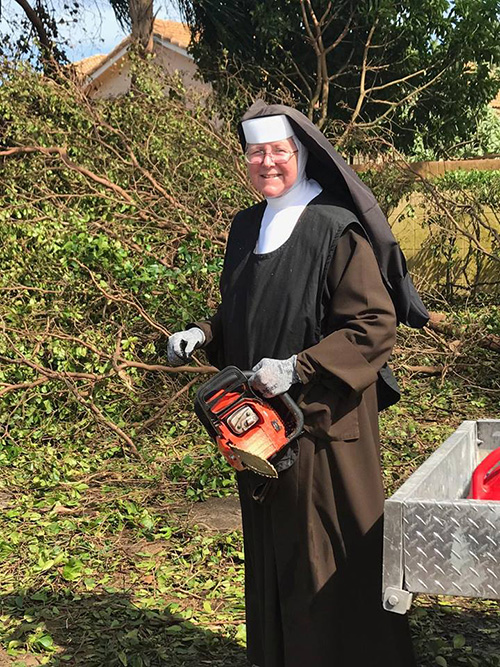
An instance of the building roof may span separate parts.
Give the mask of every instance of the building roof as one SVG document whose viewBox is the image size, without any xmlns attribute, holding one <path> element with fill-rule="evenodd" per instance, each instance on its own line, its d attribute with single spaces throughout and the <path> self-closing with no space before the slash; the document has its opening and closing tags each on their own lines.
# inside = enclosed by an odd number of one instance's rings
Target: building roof
<svg viewBox="0 0 500 667">
<path fill-rule="evenodd" d="M 153 37 L 158 36 L 165 42 L 169 42 L 173 45 L 185 50 L 189 44 L 191 38 L 191 34 L 188 26 L 182 23 L 168 20 L 159 19 L 155 19 L 153 25 Z M 115 58 L 122 50 L 126 48 L 131 41 L 131 36 L 127 35 L 109 54 L 101 54 L 88 57 L 73 64 L 78 74 L 83 77 L 90 77 L 99 69 L 109 63 L 112 63 Z"/>
<path fill-rule="evenodd" d="M 95 70 L 107 58 L 107 54 L 97 54 L 73 63 L 74 67 L 80 76 L 87 76 L 90 72 Z"/>
<path fill-rule="evenodd" d="M 185 24 L 169 20 L 155 19 L 153 26 L 153 35 L 157 35 L 166 40 L 186 50 L 191 40 L 191 33 L 189 27 Z"/>
</svg>

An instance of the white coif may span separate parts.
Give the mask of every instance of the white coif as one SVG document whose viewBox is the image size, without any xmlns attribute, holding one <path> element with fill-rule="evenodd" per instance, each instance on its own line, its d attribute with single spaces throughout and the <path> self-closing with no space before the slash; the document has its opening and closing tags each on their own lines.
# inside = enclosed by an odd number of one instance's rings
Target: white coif
<svg viewBox="0 0 500 667">
<path fill-rule="evenodd" d="M 294 133 L 290 123 L 285 115 L 277 115 L 250 119 L 241 123 L 247 144 L 263 144 L 287 139 L 293 135 Z"/>
<path fill-rule="evenodd" d="M 322 190 L 321 186 L 315 181 L 311 179 L 303 179 L 298 185 L 281 197 L 267 199 L 267 204 L 262 221 L 258 240 L 255 251 L 256 254 L 265 254 L 277 249 L 288 240 L 307 204 L 319 194 Z"/>
</svg>

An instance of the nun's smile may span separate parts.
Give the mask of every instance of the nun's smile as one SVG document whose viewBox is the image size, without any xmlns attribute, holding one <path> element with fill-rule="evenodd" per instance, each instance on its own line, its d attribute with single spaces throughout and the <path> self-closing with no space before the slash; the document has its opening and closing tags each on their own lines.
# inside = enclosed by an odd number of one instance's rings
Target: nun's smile
<svg viewBox="0 0 500 667">
<path fill-rule="evenodd" d="M 261 151 L 265 154 L 262 162 L 255 164 L 248 164 L 249 176 L 253 186 L 266 198 L 273 198 L 278 197 L 284 194 L 292 187 L 296 180 L 298 172 L 298 167 L 297 154 L 292 155 L 288 162 L 279 164 L 275 164 L 271 154 L 281 151 L 285 151 L 291 153 L 297 150 L 292 138 L 278 141 L 262 144 L 253 144 L 249 146 L 249 150 L 254 151 Z"/>
</svg>

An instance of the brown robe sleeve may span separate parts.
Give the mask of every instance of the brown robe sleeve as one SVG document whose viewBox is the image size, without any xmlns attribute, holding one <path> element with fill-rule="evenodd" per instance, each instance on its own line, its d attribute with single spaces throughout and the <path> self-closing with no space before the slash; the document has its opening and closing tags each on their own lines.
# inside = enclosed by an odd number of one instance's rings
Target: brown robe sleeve
<svg viewBox="0 0 500 667">
<path fill-rule="evenodd" d="M 351 226 L 339 239 L 327 278 L 327 288 L 330 294 L 329 305 L 325 313 L 326 321 L 326 331 L 331 331 L 319 343 L 299 353 L 297 359 L 297 372 L 302 382 L 307 383 L 314 379 L 338 378 L 359 394 L 377 380 L 377 373 L 388 360 L 395 341 L 396 327 L 396 317 L 394 307 L 382 279 L 376 258 L 368 241 Z"/>
<path fill-rule="evenodd" d="M 190 323 L 186 328 L 197 327 L 202 330 L 205 336 L 205 340 L 201 346 L 205 351 L 207 357 L 210 363 L 219 368 L 222 368 L 221 357 L 222 339 L 223 341 L 222 330 L 222 321 L 220 307 L 209 317 L 205 320 Z"/>
<path fill-rule="evenodd" d="M 200 328 L 203 332 L 205 336 L 205 340 L 202 347 L 205 347 L 211 343 L 214 339 L 217 340 L 221 333 L 221 319 L 219 309 L 214 314 L 205 320 L 192 323 L 188 325 L 188 328 L 195 327 Z"/>
</svg>

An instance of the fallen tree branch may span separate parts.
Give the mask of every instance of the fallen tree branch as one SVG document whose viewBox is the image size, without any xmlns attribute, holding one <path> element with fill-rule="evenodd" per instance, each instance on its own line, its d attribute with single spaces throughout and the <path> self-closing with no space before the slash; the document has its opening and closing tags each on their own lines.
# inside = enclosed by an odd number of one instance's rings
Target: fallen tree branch
<svg viewBox="0 0 500 667">
<path fill-rule="evenodd" d="M 0 398 L 10 392 L 25 389 L 30 389 L 45 383 L 51 378 L 45 376 L 31 382 L 25 382 L 16 384 L 0 383 L 0 387 L 3 387 L 0 390 Z"/>
<path fill-rule="evenodd" d="M 441 334 L 451 335 L 456 339 L 459 335 L 456 325 L 450 322 L 446 319 L 446 314 L 435 312 L 429 312 L 430 318 L 427 327 L 432 330 L 436 331 Z M 492 350 L 496 352 L 500 352 L 500 336 L 493 334 L 486 334 L 474 342 L 478 343 L 476 344 L 483 348 Z"/>
<path fill-rule="evenodd" d="M 79 403 L 88 410 L 96 417 L 97 421 L 101 423 L 116 434 L 122 441 L 126 443 L 131 451 L 139 460 L 143 460 L 143 458 L 132 439 L 118 426 L 111 420 L 107 418 L 91 400 L 87 400 L 78 390 L 74 384 L 70 382 L 68 378 L 61 377 L 69 390 Z"/>
<path fill-rule="evenodd" d="M 0 156 L 9 156 L 19 154 L 40 153 L 47 156 L 54 155 L 58 155 L 62 161 L 67 167 L 100 184 L 120 195 L 129 204 L 140 209 L 139 205 L 123 188 L 104 177 L 98 175 L 86 168 L 78 165 L 70 159 L 65 148 L 55 146 L 51 147 L 35 146 L 19 146 L 0 151 Z M 138 210 L 140 217 L 147 220 L 148 218 L 142 211 Z"/>
<path fill-rule="evenodd" d="M 167 338 L 170 336 L 170 332 L 161 325 L 153 320 L 142 307 L 142 306 L 135 301 L 121 295 L 115 295 L 111 294 L 101 287 L 95 277 L 91 269 L 84 264 L 80 262 L 77 258 L 73 257 L 72 260 L 76 262 L 79 266 L 87 271 L 92 281 L 97 289 L 110 301 L 118 303 L 123 303 L 129 305 L 137 311 L 145 321 Z"/>
<path fill-rule="evenodd" d="M 139 425 L 137 433 L 140 433 L 145 430 L 159 419 L 168 409 L 181 395 L 185 393 L 198 381 L 197 376 L 191 380 L 183 387 L 167 400 L 164 405 L 157 410 L 157 412 L 144 422 Z"/>
<path fill-rule="evenodd" d="M 121 362 L 117 369 L 120 370 L 127 368 L 136 368 L 148 371 L 158 371 L 170 373 L 179 373 L 212 374 L 218 372 L 217 367 L 206 365 L 194 366 L 186 365 L 174 367 L 158 364 L 148 364 L 126 360 L 120 357 Z"/>
<path fill-rule="evenodd" d="M 403 364 L 400 367 L 407 371 L 413 373 L 428 375 L 433 376 L 441 375 L 444 371 L 444 367 L 440 366 L 411 366 Z"/>
</svg>

